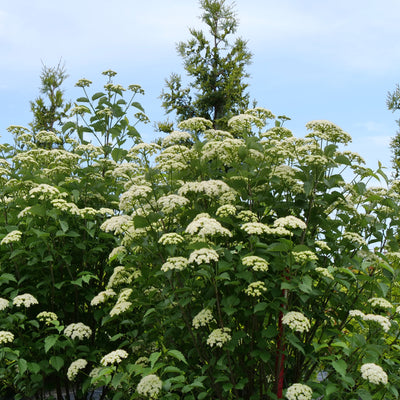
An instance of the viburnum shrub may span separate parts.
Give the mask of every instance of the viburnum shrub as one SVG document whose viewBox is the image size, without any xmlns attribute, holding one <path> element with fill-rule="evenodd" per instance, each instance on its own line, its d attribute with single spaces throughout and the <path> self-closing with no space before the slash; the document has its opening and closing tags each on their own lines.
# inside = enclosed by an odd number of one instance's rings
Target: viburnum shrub
<svg viewBox="0 0 400 400">
<path fill-rule="evenodd" d="M 153 143 L 143 143 L 127 116 L 132 105 L 140 110 L 139 104 L 122 99 L 124 88 L 113 83 L 114 71 L 106 71 L 109 80 L 103 91 L 89 96 L 90 80 L 78 81 L 85 94 L 72 110 L 73 118 L 62 125 L 62 142 L 51 132 L 32 133 L 21 127 L 13 127 L 15 146 L 2 145 L 1 176 L 1 216 L 3 223 L 0 240 L 1 289 L 0 308 L 0 380 L 3 391 L 38 399 L 50 394 L 57 398 L 85 398 L 98 390 L 103 398 L 122 399 L 320 399 L 398 399 L 399 375 L 399 241 L 398 237 L 400 182 L 388 180 L 380 167 L 376 173 L 365 167 L 360 155 L 343 150 L 351 137 L 332 122 L 321 120 L 308 123 L 305 138 L 297 138 L 284 126 L 285 116 L 275 117 L 268 109 L 256 108 L 229 119 L 228 131 L 214 130 L 210 121 L 198 117 L 179 123 L 178 130 Z M 383 187 L 371 187 L 371 179 L 381 180 Z M 132 86 L 133 95 L 140 93 L 140 87 Z M 134 140 L 133 146 L 126 146 L 129 138 Z"/>
<path fill-rule="evenodd" d="M 133 145 L 139 136 L 134 125 L 143 118 L 142 114 L 132 116 L 133 124 L 128 120 L 135 106 L 142 113 L 140 104 L 133 102 L 135 95 L 143 91 L 137 86 L 131 86 L 132 94 L 130 101 L 123 100 L 123 86 L 112 83 L 115 72 L 106 71 L 107 81 L 103 91 L 78 99 L 78 103 L 85 103 L 87 108 L 75 104 L 68 121 L 63 124 L 60 134 L 47 131 L 34 132 L 21 126 L 13 126 L 8 129 L 14 136 L 14 145 L 1 144 L 0 175 L 0 216 L 1 220 L 0 241 L 0 395 L 8 394 L 14 398 L 42 399 L 51 396 L 60 400 L 66 398 L 86 398 L 87 387 L 82 387 L 83 380 L 75 376 L 88 365 L 114 349 L 113 340 L 108 331 L 101 329 L 102 317 L 97 311 L 91 312 L 91 300 L 104 289 L 108 296 L 117 295 L 105 289 L 113 269 L 107 258 L 116 244 L 115 237 L 99 228 L 106 219 L 119 213 L 118 204 L 123 188 L 119 182 L 122 175 L 125 179 L 133 172 L 123 163 L 126 152 L 122 146 L 128 138 Z M 83 87 L 87 96 L 89 81 L 81 80 L 77 85 Z"/>
<path fill-rule="evenodd" d="M 269 110 L 257 108 L 230 119 L 228 132 L 212 129 L 211 122 L 201 118 L 193 118 L 178 124 L 179 131 L 174 131 L 156 143 L 138 143 L 127 152 L 132 168 L 142 172 L 120 181 L 125 190 L 119 200 L 120 215 L 109 218 L 101 225 L 104 232 L 114 232 L 119 241 L 110 258 L 114 269 L 105 290 L 92 299 L 92 312 L 103 315 L 101 330 L 112 331 L 115 348 L 126 350 L 126 358 L 116 358 L 113 363 L 92 363 L 90 385 L 113 387 L 116 398 L 201 399 L 290 399 L 390 399 L 398 398 L 399 376 L 399 355 L 398 224 L 399 182 L 389 182 L 380 167 L 376 173 L 366 167 L 358 154 L 342 149 L 352 138 L 334 123 L 323 120 L 308 122 L 305 138 L 296 138 L 283 124 L 287 117 L 275 118 Z M 368 186 L 372 178 L 381 180 L 385 186 L 377 188 Z M 270 120 L 276 120 L 273 127 L 266 126 Z"/>
</svg>

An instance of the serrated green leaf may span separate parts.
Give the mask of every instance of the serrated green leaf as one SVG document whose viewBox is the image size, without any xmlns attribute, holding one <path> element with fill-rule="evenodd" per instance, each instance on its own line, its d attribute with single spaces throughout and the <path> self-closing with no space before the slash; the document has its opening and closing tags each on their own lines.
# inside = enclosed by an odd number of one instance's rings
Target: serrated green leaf
<svg viewBox="0 0 400 400">
<path fill-rule="evenodd" d="M 187 364 L 186 358 L 184 356 L 179 350 L 170 350 L 166 353 L 169 355 Z"/>
<path fill-rule="evenodd" d="M 153 369 L 155 364 L 160 357 L 161 356 L 161 352 L 154 352 L 156 353 L 152 353 L 149 358 L 150 364 L 151 364 L 151 368 Z"/>
</svg>

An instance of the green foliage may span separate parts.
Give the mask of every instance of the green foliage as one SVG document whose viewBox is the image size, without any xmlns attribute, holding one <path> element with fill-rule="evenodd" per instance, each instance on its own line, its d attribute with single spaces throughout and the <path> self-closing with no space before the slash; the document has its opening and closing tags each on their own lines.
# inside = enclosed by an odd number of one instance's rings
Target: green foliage
<svg viewBox="0 0 400 400">
<path fill-rule="evenodd" d="M 42 72 L 40 77 L 41 83 L 40 91 L 46 98 L 39 96 L 35 101 L 31 101 L 30 104 L 34 119 L 30 125 L 32 129 L 32 133 L 35 134 L 41 131 L 51 131 L 59 134 L 59 128 L 63 123 L 66 118 L 71 107 L 71 103 L 65 101 L 63 92 L 61 88 L 62 85 L 68 76 L 63 65 L 59 64 L 55 67 L 51 67 L 43 66 Z M 36 143 L 40 146 L 40 141 Z"/>
<path fill-rule="evenodd" d="M 127 178 L 131 172 L 122 166 L 127 152 L 121 145 L 137 140 L 138 132 L 129 124 L 128 116 L 134 121 L 144 120 L 144 114 L 129 116 L 132 108 L 143 110 L 139 103 L 124 100 L 122 85 L 105 84 L 105 95 L 93 95 L 94 101 L 88 103 L 92 110 L 87 130 L 81 133 L 86 120 L 73 110 L 61 127 L 61 133 L 41 130 L 37 132 L 18 126 L 13 126 L 8 129 L 14 135 L 15 145 L 1 145 L 0 206 L 1 210 L 0 251 L 0 311 L 1 315 L 0 332 L 0 393 L 12 393 L 15 398 L 42 398 L 53 395 L 60 400 L 65 398 L 63 392 L 68 391 L 78 399 L 86 399 L 86 392 L 93 389 L 82 378 L 71 380 L 67 377 L 70 364 L 79 359 L 91 360 L 114 349 L 114 344 L 107 339 L 116 332 L 101 329 L 101 316 L 91 312 L 91 300 L 101 291 L 106 289 L 107 281 L 113 269 L 108 260 L 109 254 L 116 245 L 116 237 L 100 228 L 106 218 L 115 214 L 122 188 L 118 182 L 122 175 Z M 43 87 L 51 91 L 60 84 L 65 76 L 59 69 L 46 69 L 42 76 Z M 101 147 L 91 144 L 83 137 L 90 134 L 103 140 Z M 100 113 L 106 107 L 112 107 L 112 113 Z M 142 91 L 136 85 L 131 87 L 135 94 Z M 58 76 L 59 81 L 53 81 L 54 76 L 48 77 L 53 73 Z M 106 128 L 96 130 L 96 124 Z M 64 103 L 58 103 L 57 107 L 64 108 Z M 36 121 L 41 120 L 36 113 Z"/>
<path fill-rule="evenodd" d="M 226 5 L 225 0 L 201 0 L 200 4 L 203 11 L 201 19 L 207 25 L 209 38 L 203 31 L 190 29 L 191 39 L 186 42 L 180 42 L 177 46 L 178 53 L 182 57 L 187 75 L 192 79 L 187 88 L 183 86 L 181 76 L 173 73 L 166 82 L 167 90 L 162 93 L 163 106 L 168 113 L 175 111 L 179 121 L 197 116 L 211 120 L 216 128 L 225 128 L 228 120 L 231 116 L 242 112 L 248 107 L 249 95 L 245 91 L 248 85 L 242 81 L 249 76 L 245 71 L 246 66 L 250 63 L 251 55 L 246 46 L 246 42 L 238 37 L 232 45 L 228 38 L 236 32 L 238 23 L 231 6 Z"/>
<path fill-rule="evenodd" d="M 399 255 L 396 235 L 399 224 L 398 184 L 387 188 L 367 188 L 368 178 L 386 179 L 382 170 L 374 172 L 362 166 L 363 161 L 357 154 L 339 149 L 351 140 L 349 135 L 328 121 L 313 121 L 307 124 L 308 133 L 305 139 L 296 138 L 282 124 L 285 118 L 281 117 L 272 128 L 265 130 L 266 121 L 274 118 L 270 111 L 258 108 L 230 119 L 228 125 L 231 132 L 211 129 L 211 123 L 199 117 L 180 123 L 181 132 L 174 131 L 159 144 L 137 144 L 128 153 L 135 165 L 145 172 L 134 179 L 123 177 L 120 183 L 125 189 L 118 202 L 123 215 L 109 219 L 102 228 L 114 231 L 121 241 L 109 260 L 117 263 L 107 285 L 118 294 L 96 302 L 96 314 L 114 346 L 127 352 L 126 356 L 109 367 L 102 366 L 89 384 L 107 387 L 116 397 L 130 392 L 130 398 L 195 399 L 265 399 L 296 398 L 299 389 L 308 394 L 303 398 L 354 399 L 354 395 L 367 399 L 398 399 L 399 276 L 398 271 Z M 346 168 L 354 175 L 346 184 L 342 174 Z M 93 358 L 92 367 L 99 368 Z"/>
<path fill-rule="evenodd" d="M 105 71 L 108 81 L 101 92 L 87 93 L 91 82 L 84 78 L 77 83 L 84 93 L 61 128 L 63 139 L 54 131 L 33 132 L 20 126 L 10 127 L 15 145 L 1 145 L 0 184 L 0 392 L 21 399 L 65 398 L 86 399 L 99 389 L 103 399 L 283 399 L 398 399 L 400 352 L 399 234 L 399 181 L 389 181 L 383 171 L 366 169 L 359 155 L 342 149 L 352 138 L 330 121 L 310 121 L 305 138 L 297 138 L 284 126 L 287 116 L 275 117 L 268 109 L 256 108 L 228 119 L 225 130 L 214 129 L 213 122 L 200 116 L 179 122 L 178 129 L 156 143 L 143 143 L 134 127 L 137 121 L 147 122 L 141 107 L 133 98 L 142 90 L 137 86 L 128 87 L 134 93 L 127 102 L 123 97 L 125 89 L 112 81 L 116 72 Z M 379 179 L 386 187 L 369 187 L 370 179 Z M 129 116 L 132 107 L 140 112 Z"/>
<path fill-rule="evenodd" d="M 393 154 L 392 159 L 392 166 L 394 170 L 395 177 L 398 178 L 400 173 L 400 132 L 398 131 L 391 141 L 390 146 Z M 400 86 L 397 85 L 395 90 L 387 95 L 387 102 L 386 102 L 388 109 L 394 112 L 400 109 Z M 397 123 L 400 127 L 400 120 L 396 120 Z"/>
</svg>

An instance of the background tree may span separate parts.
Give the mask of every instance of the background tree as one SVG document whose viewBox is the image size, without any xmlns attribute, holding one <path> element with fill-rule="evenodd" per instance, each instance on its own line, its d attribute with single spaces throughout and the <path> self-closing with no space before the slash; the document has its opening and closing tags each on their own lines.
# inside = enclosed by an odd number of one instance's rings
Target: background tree
<svg viewBox="0 0 400 400">
<path fill-rule="evenodd" d="M 397 131 L 396 135 L 391 139 L 390 146 L 393 154 L 392 159 L 392 166 L 394 170 L 394 174 L 396 178 L 400 176 L 400 131 Z M 394 91 L 388 93 L 387 98 L 387 105 L 388 109 L 394 112 L 400 109 L 400 87 L 398 84 Z M 400 127 L 400 119 L 395 121 Z"/>
<path fill-rule="evenodd" d="M 177 49 L 184 62 L 184 67 L 188 76 L 193 79 L 186 88 L 183 84 L 181 76 L 174 72 L 166 82 L 166 91 L 162 92 L 161 97 L 163 106 L 168 113 L 175 111 L 179 121 L 196 116 L 211 120 L 215 128 L 224 128 L 230 116 L 243 112 L 248 108 L 249 94 L 245 92 L 248 85 L 243 80 L 249 76 L 245 71 L 246 66 L 250 64 L 252 55 L 247 49 L 247 43 L 238 37 L 232 45 L 229 41 L 230 36 L 236 33 L 238 21 L 231 5 L 227 5 L 225 0 L 201 0 L 200 5 L 203 11 L 201 18 L 208 28 L 209 37 L 201 30 L 190 29 L 191 39 L 186 42 L 178 42 Z"/>
<path fill-rule="evenodd" d="M 40 92 L 45 97 L 39 96 L 33 101 L 30 102 L 31 110 L 33 114 L 33 120 L 30 124 L 33 135 L 41 131 L 51 131 L 60 135 L 60 131 L 56 128 L 61 126 L 71 107 L 71 103 L 66 101 L 64 97 L 64 93 L 61 87 L 64 82 L 68 77 L 66 73 L 65 68 L 60 62 L 56 67 L 51 67 L 43 66 L 40 78 L 41 81 Z"/>
</svg>

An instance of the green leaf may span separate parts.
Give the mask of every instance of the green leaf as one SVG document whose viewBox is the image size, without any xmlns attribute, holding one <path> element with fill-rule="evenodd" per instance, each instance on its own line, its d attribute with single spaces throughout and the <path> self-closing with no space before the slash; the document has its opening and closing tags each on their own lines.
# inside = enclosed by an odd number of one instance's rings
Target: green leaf
<svg viewBox="0 0 400 400">
<path fill-rule="evenodd" d="M 40 371 L 40 365 L 34 362 L 30 362 L 32 363 L 28 363 L 28 367 L 29 371 L 33 374 L 38 374 Z"/>
<path fill-rule="evenodd" d="M 359 389 L 357 392 L 357 393 L 362 400 L 373 400 L 373 398 L 369 391 L 368 391 L 364 389 Z"/>
<path fill-rule="evenodd" d="M 62 230 L 64 233 L 68 231 L 69 226 L 67 222 L 63 220 L 59 220 L 60 226 Z"/>
<path fill-rule="evenodd" d="M 52 356 L 49 361 L 49 363 L 56 371 L 60 371 L 64 364 L 64 360 L 62 357 L 58 356 Z"/>
<path fill-rule="evenodd" d="M 19 360 L 18 358 L 18 363 L 19 373 L 22 375 L 27 370 L 28 366 L 28 364 L 26 360 L 22 358 L 20 358 Z"/>
<path fill-rule="evenodd" d="M 88 98 L 86 97 L 80 97 L 75 100 L 78 102 L 90 102 Z"/>
<path fill-rule="evenodd" d="M 306 293 L 310 293 L 312 291 L 312 287 L 313 281 L 311 277 L 307 275 L 305 276 L 304 276 L 302 281 L 299 285 L 299 289 Z"/>
<path fill-rule="evenodd" d="M 155 364 L 160 357 L 161 356 L 161 352 L 155 352 L 150 355 L 149 360 L 151 364 L 151 368 L 153 369 Z"/>
<path fill-rule="evenodd" d="M 57 341 L 59 337 L 58 335 L 50 335 L 45 338 L 44 346 L 45 350 L 45 354 L 46 353 L 54 346 Z"/>
<path fill-rule="evenodd" d="M 76 126 L 75 122 L 69 121 L 65 123 L 62 127 L 62 133 L 65 133 L 68 129 L 72 129 L 76 127 Z"/>
<path fill-rule="evenodd" d="M 346 376 L 347 363 L 342 359 L 338 360 L 332 361 L 332 365 L 335 370 L 342 376 Z"/>
<path fill-rule="evenodd" d="M 264 311 L 268 306 L 269 305 L 265 302 L 259 302 L 261 303 L 257 303 L 254 307 L 254 313 L 261 312 L 259 311 Z"/>
<path fill-rule="evenodd" d="M 144 108 L 142 106 L 139 102 L 132 102 L 131 105 L 136 108 L 143 112 L 145 112 Z"/>
<path fill-rule="evenodd" d="M 93 102 L 94 101 L 100 98 L 101 97 L 105 96 L 105 94 L 106 93 L 99 92 L 95 93 L 92 97 Z"/>
<path fill-rule="evenodd" d="M 170 350 L 166 353 L 169 355 L 187 364 L 186 358 L 184 356 L 179 350 Z"/>
</svg>

